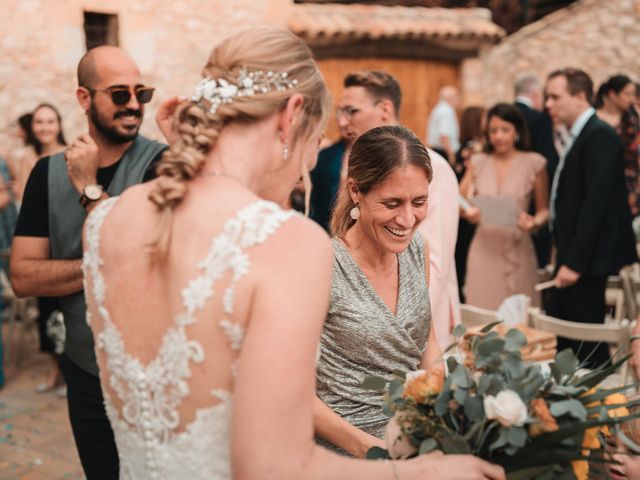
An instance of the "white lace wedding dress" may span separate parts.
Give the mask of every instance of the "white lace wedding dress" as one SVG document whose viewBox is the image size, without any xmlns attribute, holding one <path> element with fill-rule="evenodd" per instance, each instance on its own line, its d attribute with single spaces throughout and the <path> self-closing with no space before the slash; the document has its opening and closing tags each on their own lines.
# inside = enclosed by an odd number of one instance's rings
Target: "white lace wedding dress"
<svg viewBox="0 0 640 480">
<path fill-rule="evenodd" d="M 83 267 L 88 304 L 94 305 L 93 319 L 88 313 L 87 320 L 93 328 L 107 413 L 113 428 L 119 454 L 121 479 L 196 479 L 219 480 L 231 478 L 229 426 L 232 400 L 232 389 L 216 388 L 213 378 L 210 385 L 194 384 L 191 371 L 197 364 L 216 364 L 218 351 L 207 347 L 207 338 L 190 338 L 189 327 L 199 322 L 213 322 L 217 320 L 200 316 L 207 302 L 215 298 L 221 302 L 223 314 L 215 331 L 226 337 L 229 353 L 224 354 L 233 378 L 234 361 L 241 346 L 245 329 L 233 320 L 235 290 L 239 280 L 250 270 L 250 257 L 246 250 L 265 241 L 288 219 L 295 214 L 281 209 L 271 202 L 258 201 L 238 211 L 236 215 L 225 223 L 223 230 L 212 241 L 208 252 L 197 265 L 199 274 L 181 291 L 183 312 L 175 316 L 173 325 L 163 333 L 161 345 L 152 360 L 143 364 L 133 351 L 127 351 L 128 338 L 124 338 L 105 305 L 108 287 L 101 271 L 100 230 L 106 216 L 117 201 L 116 196 L 98 205 L 87 220 Z M 206 388 L 205 405 L 191 405 L 193 388 Z M 230 279 L 223 291 L 216 291 L 216 284 L 224 275 Z M 180 415 L 193 419 L 186 423 Z M 143 337 L 145 331 L 137 331 Z"/>
</svg>

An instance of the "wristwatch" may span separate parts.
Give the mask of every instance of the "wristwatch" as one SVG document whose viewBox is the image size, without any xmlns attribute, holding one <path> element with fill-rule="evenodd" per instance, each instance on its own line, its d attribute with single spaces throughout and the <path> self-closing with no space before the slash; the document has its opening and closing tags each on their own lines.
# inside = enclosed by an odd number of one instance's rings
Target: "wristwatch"
<svg viewBox="0 0 640 480">
<path fill-rule="evenodd" d="M 102 197 L 103 191 L 103 187 L 98 184 L 89 184 L 83 187 L 82 193 L 80 197 L 79 202 L 83 207 L 87 207 L 91 203 L 97 201 Z"/>
</svg>

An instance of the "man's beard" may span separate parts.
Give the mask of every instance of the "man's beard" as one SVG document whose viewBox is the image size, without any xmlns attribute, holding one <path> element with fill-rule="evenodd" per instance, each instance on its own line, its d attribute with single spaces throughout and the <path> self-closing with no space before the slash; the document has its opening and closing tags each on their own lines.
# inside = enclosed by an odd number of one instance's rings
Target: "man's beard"
<svg viewBox="0 0 640 480">
<path fill-rule="evenodd" d="M 89 113 L 90 119 L 98 132 L 106 139 L 110 142 L 116 144 L 120 144 L 127 143 L 135 139 L 138 134 L 139 127 L 134 130 L 133 132 L 124 134 L 118 132 L 114 126 L 108 126 L 103 120 L 93 102 L 91 102 Z M 138 118 L 142 118 L 142 110 L 140 109 L 136 110 L 128 109 L 116 113 L 113 118 L 114 120 L 121 116 L 129 115 L 133 115 Z"/>
</svg>

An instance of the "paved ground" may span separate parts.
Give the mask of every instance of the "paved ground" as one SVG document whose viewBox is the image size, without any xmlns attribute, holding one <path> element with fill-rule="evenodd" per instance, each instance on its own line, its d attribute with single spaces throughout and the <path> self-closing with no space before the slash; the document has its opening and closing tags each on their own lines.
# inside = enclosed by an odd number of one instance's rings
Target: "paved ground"
<svg viewBox="0 0 640 480">
<path fill-rule="evenodd" d="M 48 365 L 46 356 L 37 352 L 36 335 L 29 335 L 24 341 L 22 360 L 18 369 L 14 371 L 9 370 L 6 386 L 0 391 L 0 480 L 51 480 L 56 479 L 75 480 L 84 478 L 74 446 L 66 409 L 66 400 L 58 397 L 53 392 L 41 394 L 34 393 L 34 386 L 45 378 Z M 5 342 L 7 330 L 5 326 L 4 334 Z"/>
</svg>

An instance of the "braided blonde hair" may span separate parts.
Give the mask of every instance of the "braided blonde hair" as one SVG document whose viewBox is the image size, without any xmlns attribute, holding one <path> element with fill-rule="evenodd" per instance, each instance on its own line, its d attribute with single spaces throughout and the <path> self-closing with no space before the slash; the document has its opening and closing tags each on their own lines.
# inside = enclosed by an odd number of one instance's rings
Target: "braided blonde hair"
<svg viewBox="0 0 640 480">
<path fill-rule="evenodd" d="M 203 71 L 203 77 L 222 79 L 235 84 L 242 69 L 249 71 L 263 71 L 286 72 L 289 78 L 295 79 L 297 83 L 290 88 L 247 96 L 234 97 L 231 102 L 220 104 L 213 114 L 209 110 L 210 104 L 204 98 L 198 102 L 187 100 L 180 105 L 176 113 L 175 120 L 180 138 L 165 154 L 158 168 L 159 179 L 149 198 L 161 213 L 149 246 L 153 260 L 160 261 L 165 257 L 170 242 L 173 210 L 187 194 L 188 184 L 202 169 L 208 153 L 213 149 L 223 128 L 231 122 L 251 122 L 261 120 L 282 109 L 292 94 L 297 93 L 303 95 L 303 115 L 292 136 L 292 151 L 296 148 L 297 139 L 309 137 L 325 126 L 330 103 L 330 97 L 322 76 L 309 49 L 299 38 L 287 31 L 270 27 L 260 27 L 229 37 L 214 48 Z M 302 174 L 308 194 L 310 189 L 308 173 L 303 165 Z"/>
</svg>

